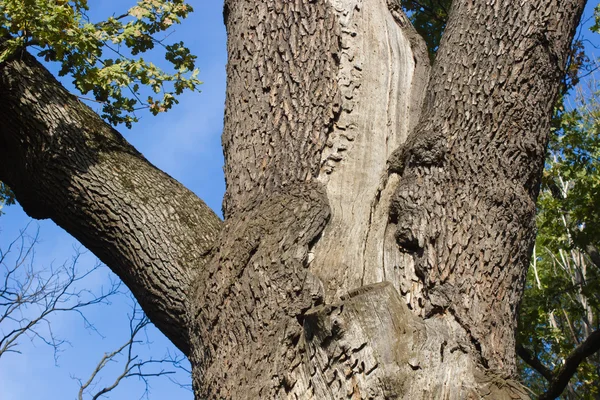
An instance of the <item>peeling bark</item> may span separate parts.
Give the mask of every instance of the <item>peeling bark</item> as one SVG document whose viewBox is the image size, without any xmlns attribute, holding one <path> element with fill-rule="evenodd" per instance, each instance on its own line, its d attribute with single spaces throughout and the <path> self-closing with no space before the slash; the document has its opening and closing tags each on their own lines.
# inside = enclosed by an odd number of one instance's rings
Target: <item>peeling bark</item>
<svg viewBox="0 0 600 400">
<path fill-rule="evenodd" d="M 319 307 L 306 314 L 305 339 L 308 344 L 308 363 L 314 389 L 310 396 L 304 398 L 333 399 L 349 398 L 356 399 L 376 398 L 387 399 L 528 399 L 526 390 L 516 381 L 505 379 L 488 370 L 483 370 L 472 354 L 474 349 L 462 327 L 452 318 L 441 316 L 424 320 L 411 311 L 390 282 L 384 282 L 361 287 L 342 297 L 342 301 L 336 304 Z"/>
<path fill-rule="evenodd" d="M 411 258 L 400 253 L 387 226 L 390 198 L 397 181 L 388 181 L 387 161 L 393 151 L 404 142 L 418 121 L 429 72 L 429 60 L 424 42 L 416 33 L 405 16 L 391 3 L 381 0 L 355 0 L 333 2 L 341 28 L 341 54 L 337 80 L 342 96 L 342 112 L 332 129 L 321 157 L 321 169 L 317 179 L 325 185 L 332 209 L 332 219 L 315 249 L 315 261 L 309 268 L 324 282 L 328 301 L 334 299 L 354 288 L 367 284 L 386 280 L 394 283 L 399 291 L 413 294 L 413 286 L 409 277 L 416 278 L 410 271 Z"/>
</svg>

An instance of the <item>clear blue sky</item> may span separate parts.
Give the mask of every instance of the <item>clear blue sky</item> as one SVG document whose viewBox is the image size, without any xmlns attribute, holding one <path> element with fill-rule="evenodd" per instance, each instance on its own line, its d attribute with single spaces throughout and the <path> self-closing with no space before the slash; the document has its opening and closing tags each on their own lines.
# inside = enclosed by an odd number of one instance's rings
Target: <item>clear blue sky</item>
<svg viewBox="0 0 600 400">
<path fill-rule="evenodd" d="M 223 160 L 220 139 L 222 128 L 225 87 L 226 41 L 222 15 L 222 1 L 201 2 L 189 0 L 195 11 L 183 24 L 175 27 L 169 40 L 183 40 L 198 57 L 197 65 L 200 69 L 201 93 L 186 94 L 180 99 L 181 103 L 168 113 L 154 117 L 147 113 L 140 113 L 141 121 L 130 130 L 120 129 L 127 139 L 133 144 L 153 163 L 196 193 L 220 214 L 221 202 L 224 193 Z M 52 318 L 52 328 L 57 336 L 68 339 L 71 344 L 64 345 L 56 368 L 52 349 L 38 340 L 23 339 L 18 349 L 22 354 L 9 354 L 0 358 L 0 400 L 47 399 L 51 400 L 76 399 L 79 385 L 71 376 L 87 379 L 104 353 L 113 350 L 127 338 L 129 326 L 127 314 L 131 311 L 128 298 L 122 297 L 109 306 L 100 306 L 88 309 L 86 315 L 104 337 L 85 328 L 82 319 L 74 314 L 60 314 Z M 77 242 L 51 221 L 38 221 L 32 225 L 39 224 L 41 242 L 36 248 L 35 264 L 41 267 L 60 264 L 72 257 Z M 4 248 L 30 220 L 18 205 L 4 208 L 5 214 L 0 217 L 0 248 Z M 166 379 L 152 379 L 149 399 L 193 399 L 192 393 L 179 388 Z M 92 20 L 126 11 L 135 1 L 102 0 L 90 2 Z M 143 354 L 161 358 L 170 346 L 168 341 L 153 327 L 147 331 L 152 345 L 142 347 Z M 145 387 L 134 379 L 111 392 L 109 398 L 115 400 L 139 399 Z M 104 266 L 100 273 L 94 275 L 87 283 L 91 289 L 98 289 L 107 282 L 110 271 Z M 89 252 L 79 264 L 82 269 L 91 268 L 96 260 Z M 106 374 L 101 383 L 109 383 L 111 374 Z M 180 381 L 190 384 L 189 377 L 179 376 Z"/>
<path fill-rule="evenodd" d="M 224 187 L 222 150 L 220 144 L 224 106 L 226 53 L 221 1 L 202 2 L 190 0 L 196 11 L 180 26 L 176 26 L 172 40 L 184 40 L 198 57 L 198 65 L 201 71 L 200 77 L 204 82 L 201 93 L 187 94 L 181 98 L 181 104 L 166 114 L 154 117 L 142 113 L 143 119 L 131 130 L 121 129 L 127 138 L 152 162 L 191 189 L 219 214 Z M 11 354 L 0 359 L 0 400 L 45 399 L 76 399 L 79 384 L 71 376 L 87 378 L 104 352 L 111 351 L 124 340 L 128 331 L 127 314 L 130 310 L 127 298 L 120 298 L 111 305 L 87 309 L 86 314 L 103 336 L 85 328 L 81 318 L 73 314 L 62 314 L 52 318 L 52 328 L 57 336 L 68 339 L 71 344 L 63 346 L 58 363 L 55 367 L 52 349 L 37 340 L 22 340 L 19 349 L 23 354 Z M 42 241 L 36 248 L 36 265 L 43 267 L 64 262 L 72 257 L 77 242 L 50 221 L 38 221 Z M 0 217 L 0 249 L 4 247 L 30 220 L 17 205 L 5 209 L 6 214 Z M 151 383 L 150 399 L 193 399 L 191 393 L 180 389 L 165 379 L 153 379 Z M 101 2 L 90 1 L 92 15 L 101 16 L 120 14 L 132 5 L 133 1 L 105 0 Z M 143 385 L 131 380 L 117 388 L 109 397 L 114 400 L 137 399 L 143 394 Z M 147 332 L 152 345 L 143 347 L 144 355 L 163 356 L 169 346 L 168 341 L 153 328 Z M 107 282 L 110 271 L 105 267 L 88 281 L 90 289 L 97 289 Z M 90 268 L 95 262 L 93 255 L 88 254 L 79 262 L 82 269 Z M 592 0 L 586 12 L 587 17 L 592 15 Z M 186 376 L 179 376 L 184 383 Z M 110 380 L 107 375 L 103 383 Z"/>
</svg>

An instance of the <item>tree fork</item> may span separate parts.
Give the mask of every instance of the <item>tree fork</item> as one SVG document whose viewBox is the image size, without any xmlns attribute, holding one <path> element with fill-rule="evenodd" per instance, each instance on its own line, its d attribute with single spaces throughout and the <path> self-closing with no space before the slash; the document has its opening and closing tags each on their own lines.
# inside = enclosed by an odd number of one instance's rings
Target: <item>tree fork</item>
<svg viewBox="0 0 600 400">
<path fill-rule="evenodd" d="M 462 344 L 455 346 L 465 353 L 461 382 L 444 381 L 443 374 L 426 383 L 413 374 L 396 393 L 409 398 L 449 392 L 454 396 L 485 396 L 497 382 L 515 377 L 514 333 L 517 308 L 534 235 L 534 211 L 551 113 L 567 52 L 585 2 L 528 2 L 524 7 L 510 1 L 484 2 L 456 1 L 430 79 L 426 49 L 395 4 L 381 1 L 291 2 L 272 1 L 259 4 L 233 0 L 225 3 L 229 42 L 228 83 L 224 136 L 227 188 L 224 209 L 227 216 L 255 224 L 254 205 L 266 203 L 272 192 L 285 192 L 315 182 L 323 186 L 328 201 L 320 201 L 332 214 L 312 245 L 297 242 L 298 265 L 290 267 L 280 258 L 277 272 L 289 268 L 311 283 L 309 293 L 318 293 L 320 281 L 323 293 L 312 296 L 313 306 L 333 304 L 351 290 L 374 282 L 390 281 L 425 325 L 435 323 Z M 252 278 L 227 272 L 215 291 L 244 293 L 250 309 L 247 318 L 219 320 L 223 327 L 239 326 L 233 334 L 212 350 L 230 363 L 225 369 L 210 356 L 204 361 L 208 369 L 195 377 L 196 387 L 209 388 L 210 397 L 238 397 L 250 393 L 254 396 L 315 398 L 332 393 L 335 377 L 316 379 L 310 367 L 315 361 L 307 358 L 305 302 L 293 312 L 278 310 L 278 296 L 291 296 L 290 288 L 254 293 L 249 281 L 267 279 L 272 268 L 255 254 L 269 251 L 259 242 L 246 257 L 253 269 Z M 264 350 L 266 340 L 255 337 L 258 304 L 272 311 L 262 337 L 278 338 L 279 360 L 270 358 L 276 347 Z M 423 375 L 435 376 L 435 368 L 448 372 L 443 342 L 420 353 L 422 360 L 443 354 Z M 377 392 L 376 398 L 389 396 L 358 379 L 360 384 L 345 394 Z M 302 336 L 287 336 L 296 319 L 305 323 Z M 254 358 L 231 357 L 237 349 L 265 360 L 259 368 Z M 502 395 L 525 396 L 517 385 L 508 385 Z M 374 338 L 366 342 L 366 353 L 378 354 Z M 345 374 L 343 393 L 348 381 L 372 371 Z M 330 367 L 340 360 L 339 355 L 328 354 Z M 212 262 L 216 271 L 223 273 L 222 262 Z M 298 213 L 297 225 L 304 226 L 303 217 Z M 425 105 L 420 92 L 427 86 Z M 381 332 L 393 329 L 382 322 Z"/>
<path fill-rule="evenodd" d="M 454 398 L 526 398 L 525 392 L 515 381 L 514 333 L 516 312 L 533 237 L 533 218 L 550 116 L 568 49 L 585 2 L 581 0 L 488 1 L 456 0 L 432 71 L 424 44 L 392 0 L 268 1 L 227 0 L 224 7 L 228 35 L 228 84 L 223 138 L 227 191 L 224 201 L 225 223 L 221 223 L 202 201 L 146 161 L 123 138 L 72 97 L 27 53 L 0 66 L 0 179 L 9 184 L 26 211 L 36 218 L 52 218 L 102 259 L 130 287 L 153 322 L 191 358 L 196 398 Z"/>
</svg>

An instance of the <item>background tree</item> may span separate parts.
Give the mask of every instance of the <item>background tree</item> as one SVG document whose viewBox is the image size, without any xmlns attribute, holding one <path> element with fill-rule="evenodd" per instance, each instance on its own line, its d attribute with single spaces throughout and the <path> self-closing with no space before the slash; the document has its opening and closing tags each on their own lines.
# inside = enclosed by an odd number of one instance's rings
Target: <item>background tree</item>
<svg viewBox="0 0 600 400">
<path fill-rule="evenodd" d="M 71 97 L 26 53 L 6 61 L 0 69 L 2 126 L 0 178 L 9 185 L 26 211 L 37 218 L 52 218 L 105 261 L 132 290 L 151 319 L 191 359 L 197 397 L 330 397 L 353 396 L 425 398 L 449 395 L 481 397 L 526 396 L 515 381 L 516 365 L 513 331 L 534 235 L 534 213 L 550 119 L 569 50 L 584 1 L 552 2 L 455 2 L 430 72 L 426 48 L 396 4 L 372 1 L 360 4 L 225 2 L 225 19 L 229 34 L 228 93 L 223 137 L 228 188 L 224 204 L 224 224 L 201 201 L 151 165 L 119 135 Z"/>
<path fill-rule="evenodd" d="M 86 307 L 99 304 L 109 304 L 110 298 L 118 293 L 119 284 L 115 283 L 99 293 L 95 293 L 80 285 L 86 278 L 97 271 L 99 263 L 87 271 L 80 271 L 78 264 L 80 253 L 76 253 L 70 262 L 44 269 L 34 263 L 34 248 L 38 241 L 38 230 L 33 236 L 29 236 L 27 227 L 4 249 L 0 249 L 0 275 L 1 279 L 0 290 L 0 358 L 7 353 L 14 352 L 19 353 L 19 341 L 36 338 L 53 347 L 56 359 L 65 340 L 54 335 L 50 321 L 53 314 L 64 312 L 74 312 L 80 315 L 88 327 L 93 327 L 83 312 Z"/>
<path fill-rule="evenodd" d="M 524 377 L 529 386 L 541 393 L 558 385 L 557 377 L 560 370 L 565 370 L 569 361 L 577 368 L 565 394 L 565 398 L 596 398 L 599 394 L 600 361 L 599 288 L 600 276 L 598 252 L 600 237 L 597 232 L 600 176 L 598 172 L 600 149 L 597 131 L 600 125 L 596 82 L 594 78 L 586 80 L 589 90 L 578 89 L 578 101 L 574 109 L 560 113 L 560 125 L 552 137 L 539 205 L 537 244 L 529 274 L 520 319 L 520 353 L 528 364 L 523 365 Z M 568 359 L 574 349 L 586 347 L 586 358 Z M 562 387 L 554 389 L 555 394 L 560 393 L 569 380 L 567 375 L 561 382 Z"/>
</svg>

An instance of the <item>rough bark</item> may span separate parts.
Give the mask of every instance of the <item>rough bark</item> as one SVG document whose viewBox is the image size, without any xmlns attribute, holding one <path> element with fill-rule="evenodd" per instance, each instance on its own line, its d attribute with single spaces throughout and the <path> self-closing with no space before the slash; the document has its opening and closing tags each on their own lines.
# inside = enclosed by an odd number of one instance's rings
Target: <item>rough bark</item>
<svg viewBox="0 0 600 400">
<path fill-rule="evenodd" d="M 416 269 L 425 287 L 425 316 L 449 313 L 466 329 L 480 352 L 482 364 L 510 376 L 516 372 L 514 332 L 518 307 L 535 234 L 535 208 L 553 106 L 564 71 L 568 50 L 585 2 L 581 0 L 566 1 L 528 1 L 518 5 L 516 1 L 455 1 L 433 68 L 422 120 L 405 145 L 397 151 L 395 170 L 401 175 L 401 182 L 393 200 L 392 215 L 397 224 L 396 237 L 400 246 L 415 257 Z"/>
<path fill-rule="evenodd" d="M 209 299 L 209 308 L 225 303 L 235 293 L 235 309 L 215 315 L 210 328 L 231 335 L 208 351 L 199 343 L 215 341 L 199 338 L 198 363 L 207 367 L 193 377 L 201 397 L 292 397 L 337 398 L 341 396 L 426 398 L 430 396 L 479 397 L 525 396 L 516 386 L 498 383 L 515 377 L 514 329 L 516 313 L 534 234 L 534 212 L 551 111 L 567 53 L 584 1 L 517 3 L 513 1 L 478 2 L 456 1 L 430 80 L 424 47 L 395 4 L 376 0 L 320 2 L 300 1 L 264 3 L 228 1 L 225 5 L 229 55 L 227 101 L 224 137 L 227 178 L 225 213 L 232 221 L 209 268 L 211 276 L 199 281 L 198 298 Z M 380 361 L 391 349 L 377 341 L 399 336 L 394 324 L 380 321 L 378 339 L 366 327 L 337 328 L 337 334 L 314 344 L 307 336 L 306 315 L 314 315 L 312 307 L 338 303 L 349 308 L 341 296 L 353 289 L 382 280 L 392 283 L 421 321 L 420 336 L 429 329 L 438 333 L 440 338 L 420 341 L 400 335 L 402 346 L 419 348 L 404 379 L 405 359 Z M 244 233 L 246 224 L 261 232 L 291 232 L 284 216 L 258 221 L 254 211 L 273 201 L 293 202 L 299 190 L 315 202 L 301 206 L 312 213 L 296 212 L 295 229 L 305 233 L 316 219 L 324 229 L 276 251 L 262 235 Z M 290 285 L 253 289 L 251 282 L 285 274 Z M 256 237 L 231 256 L 227 244 L 231 237 L 245 238 Z M 295 254 L 296 258 L 264 256 L 273 252 Z M 303 300 L 282 309 L 282 298 Z M 450 338 L 453 357 L 460 348 L 461 361 L 446 354 Z M 198 309 L 199 327 L 211 324 Z M 207 295 L 206 282 L 219 294 L 214 299 Z M 422 90 L 427 85 L 427 97 L 421 114 Z M 341 354 L 328 349 L 347 342 Z M 248 303 L 243 319 L 235 310 Z M 395 383 L 385 390 L 381 383 L 395 378 Z M 321 51 L 315 53 L 315 43 L 322 43 Z M 313 339 L 325 337 L 311 330 Z M 443 379 L 457 374 L 461 379 Z"/>
<path fill-rule="evenodd" d="M 31 56 L 25 52 L 0 67 L 0 179 L 9 185 L 26 212 L 33 218 L 49 218 L 72 235 L 110 267 L 131 290 L 153 323 L 187 355 L 189 351 L 187 315 L 187 293 L 193 277 L 202 266 L 219 232 L 221 221 L 200 199 L 173 179 L 153 166 L 120 135 L 89 108 L 81 103 L 55 80 L 50 73 Z"/>
<path fill-rule="evenodd" d="M 570 42 L 585 2 L 581 0 L 480 1 L 456 0 L 435 64 L 431 70 L 425 46 L 393 0 L 266 1 L 226 0 L 224 12 L 229 38 L 228 83 L 223 141 L 227 187 L 223 225 L 201 201 L 151 165 L 116 133 L 70 96 L 28 55 L 0 66 L 0 179 L 8 183 L 27 212 L 38 218 L 52 218 L 93 251 L 124 279 L 158 327 L 189 355 L 197 398 L 405 399 L 526 398 L 527 394 L 515 380 L 514 330 L 523 281 L 533 239 L 533 218 L 551 111 Z"/>
</svg>

